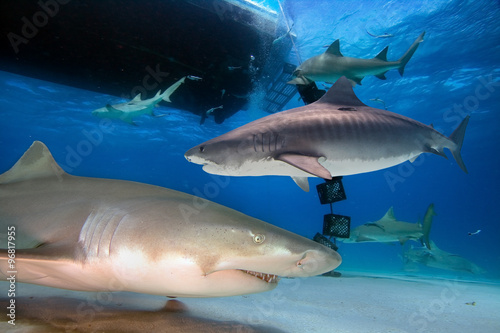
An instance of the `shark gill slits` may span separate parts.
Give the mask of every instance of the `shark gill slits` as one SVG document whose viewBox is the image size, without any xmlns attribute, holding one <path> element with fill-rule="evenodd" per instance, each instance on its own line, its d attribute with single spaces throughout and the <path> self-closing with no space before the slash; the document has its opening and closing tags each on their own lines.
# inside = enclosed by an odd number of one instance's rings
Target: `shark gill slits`
<svg viewBox="0 0 500 333">
<path fill-rule="evenodd" d="M 285 143 L 285 139 L 277 133 L 271 132 L 267 132 L 265 133 L 253 134 L 253 143 L 255 152 L 271 152 L 276 151 L 284 147 Z"/>
<path fill-rule="evenodd" d="M 338 110 L 343 111 L 356 111 L 358 110 L 354 107 L 341 107 L 339 108 L 338 109 Z"/>
</svg>

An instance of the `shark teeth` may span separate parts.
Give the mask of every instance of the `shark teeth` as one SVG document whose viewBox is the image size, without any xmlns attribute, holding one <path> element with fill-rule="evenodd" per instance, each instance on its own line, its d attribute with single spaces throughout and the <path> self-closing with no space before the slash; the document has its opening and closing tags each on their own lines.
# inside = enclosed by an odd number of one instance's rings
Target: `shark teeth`
<svg viewBox="0 0 500 333">
<path fill-rule="evenodd" d="M 244 270 L 242 271 L 244 272 L 251 275 L 256 277 L 268 283 L 278 283 L 279 279 L 278 275 L 268 274 L 252 271 Z"/>
</svg>

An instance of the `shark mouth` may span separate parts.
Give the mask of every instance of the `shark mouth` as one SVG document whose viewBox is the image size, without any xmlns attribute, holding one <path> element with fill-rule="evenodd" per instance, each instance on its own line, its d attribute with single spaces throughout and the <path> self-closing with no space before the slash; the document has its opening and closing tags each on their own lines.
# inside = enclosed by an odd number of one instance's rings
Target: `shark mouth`
<svg viewBox="0 0 500 333">
<path fill-rule="evenodd" d="M 261 273 L 259 272 L 245 270 L 241 270 L 244 272 L 248 274 L 256 277 L 268 283 L 278 283 L 279 279 L 279 278 L 277 275 Z"/>
</svg>

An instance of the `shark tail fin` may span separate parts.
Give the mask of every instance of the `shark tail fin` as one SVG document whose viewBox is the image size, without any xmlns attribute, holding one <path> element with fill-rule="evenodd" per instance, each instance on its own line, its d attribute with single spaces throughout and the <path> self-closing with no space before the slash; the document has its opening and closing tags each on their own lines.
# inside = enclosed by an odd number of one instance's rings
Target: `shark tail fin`
<svg viewBox="0 0 500 333">
<path fill-rule="evenodd" d="M 431 249 L 431 242 L 429 238 L 429 236 L 433 220 L 433 217 L 436 216 L 433 203 L 431 203 L 428 208 L 424 217 L 422 228 L 423 235 L 421 239 L 422 244 L 426 246 L 430 251 Z"/>
<path fill-rule="evenodd" d="M 186 76 L 184 76 L 165 90 L 165 91 L 161 96 L 164 101 L 171 103 L 170 97 L 176 90 L 179 86 L 185 82 Z"/>
<path fill-rule="evenodd" d="M 455 144 L 453 148 L 450 148 L 450 150 L 457 163 L 464 172 L 468 173 L 467 169 L 462 159 L 461 154 L 461 150 L 462 146 L 467 125 L 469 121 L 470 116 L 468 114 L 462 121 L 459 125 L 450 136 L 449 139 Z"/>
<path fill-rule="evenodd" d="M 425 36 L 425 32 L 424 30 L 417 38 L 402 57 L 398 60 L 400 62 L 400 66 L 398 70 L 401 76 L 403 76 L 405 68 L 406 65 L 413 55 L 417 49 L 419 45 L 423 40 L 424 34 Z"/>
</svg>

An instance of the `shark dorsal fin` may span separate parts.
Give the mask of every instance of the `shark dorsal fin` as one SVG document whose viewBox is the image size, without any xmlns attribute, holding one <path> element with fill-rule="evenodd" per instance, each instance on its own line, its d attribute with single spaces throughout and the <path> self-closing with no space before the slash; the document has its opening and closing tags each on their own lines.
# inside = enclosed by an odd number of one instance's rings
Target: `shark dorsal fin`
<svg viewBox="0 0 500 333">
<path fill-rule="evenodd" d="M 343 56 L 340 51 L 340 44 L 339 39 L 337 39 L 331 44 L 325 52 L 326 53 L 340 57 L 344 57 Z"/>
<path fill-rule="evenodd" d="M 387 57 L 388 47 L 390 46 L 388 46 L 382 50 L 378 55 L 374 57 L 374 59 L 378 59 L 383 61 L 387 61 Z"/>
<path fill-rule="evenodd" d="M 47 147 L 41 141 L 35 141 L 31 146 L 11 169 L 0 175 L 0 184 L 10 183 L 48 177 L 52 176 L 60 178 L 65 173 L 61 167 L 56 163 Z"/>
<path fill-rule="evenodd" d="M 141 95 L 142 97 L 141 93 L 137 94 L 130 102 L 140 102 L 142 100 Z"/>
<path fill-rule="evenodd" d="M 390 207 L 386 213 L 382 218 L 381 220 L 396 221 L 395 214 L 394 216 L 394 211 L 393 207 Z"/>
<path fill-rule="evenodd" d="M 153 100 L 155 100 L 159 98 L 161 98 L 162 95 L 161 90 L 161 88 L 155 95 L 153 98 Z"/>
<path fill-rule="evenodd" d="M 351 83 L 344 75 L 335 82 L 335 84 L 315 103 L 325 103 L 337 105 L 350 106 L 367 106 L 359 100 L 355 94 Z"/>
</svg>

